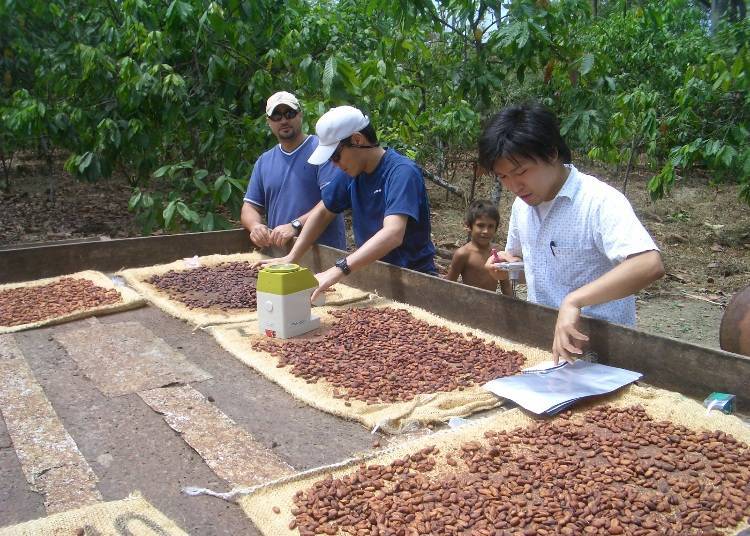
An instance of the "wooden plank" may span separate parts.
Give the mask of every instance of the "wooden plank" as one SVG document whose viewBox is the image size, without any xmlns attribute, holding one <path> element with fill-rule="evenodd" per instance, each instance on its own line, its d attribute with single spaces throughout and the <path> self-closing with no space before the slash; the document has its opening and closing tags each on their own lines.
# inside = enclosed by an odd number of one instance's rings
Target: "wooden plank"
<svg viewBox="0 0 750 536">
<path fill-rule="evenodd" d="M 235 486 L 251 486 L 261 484 L 294 473 L 294 469 L 274 453 L 255 440 L 253 436 L 242 428 L 210 402 L 199 392 L 189 386 L 161 388 L 140 392 L 139 396 L 155 411 L 163 415 L 166 422 L 173 429 L 199 454 L 216 475 Z"/>
<path fill-rule="evenodd" d="M 21 351 L 12 335 L 0 335 L 0 409 L 24 474 L 32 489 L 44 495 L 44 504 L 48 513 L 60 512 L 96 503 L 103 500 L 96 486 L 97 477 L 80 452 L 75 442 L 66 430 L 35 378 Z"/>
<path fill-rule="evenodd" d="M 118 239 L 106 241 L 84 241 L 62 244 L 48 243 L 37 246 L 21 246 L 0 252 L 0 283 L 7 283 L 37 279 L 76 272 L 81 270 L 78 266 L 104 271 L 116 271 L 122 268 L 142 266 L 170 262 L 180 258 L 199 255 L 235 253 L 250 250 L 252 245 L 245 230 L 214 231 L 213 232 L 156 236 L 151 237 Z"/>
<path fill-rule="evenodd" d="M 103 324 L 92 318 L 83 329 L 58 333 L 54 336 L 66 349 L 69 355 L 78 365 L 81 370 L 105 396 L 120 396 L 176 383 L 198 382 L 210 379 L 211 375 L 188 361 L 182 353 L 172 348 L 150 330 L 138 322 L 124 322 L 109 324 Z"/>
</svg>

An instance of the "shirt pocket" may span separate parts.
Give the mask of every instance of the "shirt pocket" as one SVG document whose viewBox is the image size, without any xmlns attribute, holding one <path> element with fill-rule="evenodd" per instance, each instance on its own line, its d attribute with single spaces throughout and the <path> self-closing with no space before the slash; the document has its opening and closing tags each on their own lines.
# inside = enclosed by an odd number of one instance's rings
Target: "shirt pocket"
<svg viewBox="0 0 750 536">
<path fill-rule="evenodd" d="M 553 254 L 549 265 L 552 272 L 552 278 L 562 285 L 572 290 L 579 288 L 592 281 L 592 275 L 595 270 L 595 266 L 597 255 L 597 249 L 589 247 L 553 247 Z"/>
</svg>

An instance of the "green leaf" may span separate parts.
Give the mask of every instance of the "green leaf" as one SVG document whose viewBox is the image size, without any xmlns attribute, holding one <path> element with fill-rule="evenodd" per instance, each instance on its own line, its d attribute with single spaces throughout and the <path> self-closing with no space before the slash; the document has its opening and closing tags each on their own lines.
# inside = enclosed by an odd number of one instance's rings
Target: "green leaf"
<svg viewBox="0 0 750 536">
<path fill-rule="evenodd" d="M 530 35 L 530 30 L 528 24 L 523 24 L 521 27 L 516 40 L 516 45 L 518 49 L 523 49 L 529 41 Z"/>
<path fill-rule="evenodd" d="M 176 16 L 181 22 L 185 22 L 194 9 L 189 3 L 179 0 L 173 0 L 166 12 L 166 16 L 167 20 L 171 20 Z"/>
<path fill-rule="evenodd" d="M 214 225 L 214 229 L 219 230 L 232 228 L 232 224 L 225 218 L 219 214 L 214 214 L 214 218 L 213 221 Z"/>
<path fill-rule="evenodd" d="M 153 177 L 155 178 L 159 178 L 165 175 L 172 167 L 171 165 L 167 165 L 161 167 L 154 172 Z"/>
<path fill-rule="evenodd" d="M 379 74 L 384 78 L 387 74 L 387 67 L 385 62 L 381 59 L 377 61 L 377 67 Z"/>
<path fill-rule="evenodd" d="M 172 199 L 164 210 L 162 214 L 163 215 L 165 228 L 169 228 L 174 214 L 176 209 L 177 201 Z"/>
<path fill-rule="evenodd" d="M 525 73 L 526 66 L 522 63 L 517 67 L 516 72 L 516 77 L 519 83 L 523 84 Z"/>
<path fill-rule="evenodd" d="M 210 56 L 208 67 L 208 79 L 210 83 L 214 82 L 226 68 L 224 61 L 218 56 L 214 54 Z"/>
<path fill-rule="evenodd" d="M 738 55 L 735 59 L 732 68 L 732 73 L 733 77 L 738 78 L 740 77 L 744 70 L 744 62 L 742 56 Z"/>
<path fill-rule="evenodd" d="M 215 181 L 213 187 L 214 191 L 219 191 L 225 183 L 227 181 L 228 177 L 225 175 L 220 175 Z"/>
<path fill-rule="evenodd" d="M 247 183 L 243 184 L 243 182 L 237 179 L 233 178 L 228 178 L 229 182 L 231 183 L 234 188 L 244 193 L 245 192 L 247 188 Z"/>
<path fill-rule="evenodd" d="M 199 191 L 203 194 L 209 194 L 209 189 L 203 180 L 208 174 L 208 170 L 201 169 L 196 171 L 192 179 L 194 184 Z"/>
<path fill-rule="evenodd" d="M 93 156 L 93 152 L 87 152 L 81 157 L 78 163 L 78 169 L 79 173 L 83 173 L 88 168 L 91 163 Z"/>
<path fill-rule="evenodd" d="M 563 136 L 567 135 L 578 120 L 578 113 L 574 113 L 569 115 L 563 120 L 561 124 L 560 131 Z"/>
<path fill-rule="evenodd" d="M 222 203 L 226 203 L 229 199 L 231 196 L 232 190 L 231 183 L 225 181 L 222 185 L 220 192 L 220 198 L 222 202 Z"/>
<path fill-rule="evenodd" d="M 595 59 L 594 55 L 590 53 L 586 53 L 582 58 L 580 71 L 582 75 L 586 75 L 590 72 L 594 65 Z"/>
<path fill-rule="evenodd" d="M 178 201 L 176 207 L 179 214 L 186 220 L 197 224 L 201 222 L 200 216 L 181 201 Z"/>
<path fill-rule="evenodd" d="M 326 62 L 325 65 L 322 78 L 323 90 L 325 96 L 330 96 L 334 76 L 335 76 L 337 65 L 336 59 L 334 56 L 330 56 Z"/>
<path fill-rule="evenodd" d="M 131 196 L 128 205 L 128 210 L 133 212 L 140 202 L 142 197 L 142 193 L 140 189 L 137 189 Z"/>
<path fill-rule="evenodd" d="M 214 231 L 214 214 L 210 212 L 205 214 L 201 222 L 201 227 L 203 231 Z"/>
<path fill-rule="evenodd" d="M 727 168 L 731 167 L 732 163 L 734 159 L 738 154 L 736 150 L 732 146 L 724 145 L 719 152 L 717 156 Z"/>
</svg>

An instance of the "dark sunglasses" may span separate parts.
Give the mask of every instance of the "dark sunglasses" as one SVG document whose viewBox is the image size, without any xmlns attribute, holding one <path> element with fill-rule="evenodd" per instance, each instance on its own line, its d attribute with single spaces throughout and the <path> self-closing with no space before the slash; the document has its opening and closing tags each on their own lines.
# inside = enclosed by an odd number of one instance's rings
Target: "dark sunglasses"
<svg viewBox="0 0 750 536">
<path fill-rule="evenodd" d="M 348 139 L 341 141 L 332 155 L 331 154 L 330 160 L 335 163 L 339 162 L 341 158 L 341 153 L 344 147 L 359 148 L 374 148 L 379 146 L 379 144 L 368 145 L 364 145 L 354 144 Z"/>
<path fill-rule="evenodd" d="M 284 112 L 275 111 L 270 115 L 268 116 L 271 121 L 276 122 L 280 121 L 283 117 L 289 120 L 293 119 L 298 115 L 299 111 L 297 110 L 290 109 Z"/>
</svg>

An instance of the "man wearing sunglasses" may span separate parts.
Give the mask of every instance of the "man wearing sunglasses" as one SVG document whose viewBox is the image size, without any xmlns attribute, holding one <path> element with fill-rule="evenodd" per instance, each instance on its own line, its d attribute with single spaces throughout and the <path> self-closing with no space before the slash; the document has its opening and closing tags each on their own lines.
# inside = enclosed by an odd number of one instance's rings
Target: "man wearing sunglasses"
<svg viewBox="0 0 750 536">
<path fill-rule="evenodd" d="M 308 159 L 318 145 L 318 136 L 304 134 L 302 127 L 302 111 L 297 98 L 290 93 L 282 91 L 274 94 L 268 99 L 266 107 L 267 124 L 279 143 L 272 149 L 262 154 L 255 164 L 244 200 L 241 216 L 242 225 L 249 231 L 251 240 L 257 247 L 284 246 L 294 237 L 299 235 L 308 220 L 311 211 L 321 199 L 321 193 L 335 177 L 343 173 L 331 164 L 315 165 L 308 163 Z M 345 250 L 346 242 L 343 218 L 339 215 L 324 228 L 317 239 L 318 243 Z M 267 225 L 262 222 L 264 213 L 267 219 Z"/>
<path fill-rule="evenodd" d="M 316 130 L 320 143 L 308 160 L 316 166 L 331 161 L 346 174 L 335 179 L 322 193 L 322 200 L 311 212 L 303 231 L 288 255 L 281 259 L 270 259 L 259 263 L 295 262 L 302 257 L 325 227 L 345 210 L 351 208 L 356 251 L 338 260 L 332 268 L 316 275 L 320 286 L 312 295 L 313 301 L 321 293 L 353 271 L 358 270 L 378 260 L 425 273 L 436 274 L 434 259 L 435 249 L 431 239 L 430 210 L 422 171 L 416 163 L 392 149 L 381 147 L 368 117 L 352 106 L 341 106 L 328 111 L 317 121 Z"/>
</svg>

